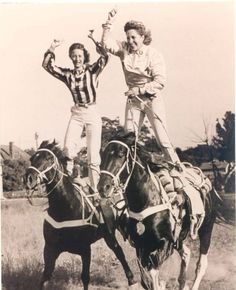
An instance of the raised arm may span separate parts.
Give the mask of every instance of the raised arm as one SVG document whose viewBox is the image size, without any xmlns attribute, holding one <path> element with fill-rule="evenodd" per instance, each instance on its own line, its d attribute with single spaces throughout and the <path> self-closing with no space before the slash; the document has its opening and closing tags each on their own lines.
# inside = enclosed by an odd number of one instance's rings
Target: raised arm
<svg viewBox="0 0 236 290">
<path fill-rule="evenodd" d="M 115 19 L 117 12 L 117 11 L 115 8 L 108 13 L 108 17 L 106 21 L 102 26 L 103 30 L 101 41 L 102 46 L 109 52 L 115 55 L 119 55 L 119 54 L 122 49 L 122 43 L 113 39 L 112 39 L 111 35 L 110 31 L 111 32 L 112 25 Z"/>
<path fill-rule="evenodd" d="M 46 52 L 44 55 L 44 57 L 42 65 L 44 69 L 55 77 L 63 81 L 67 80 L 66 79 L 66 72 L 69 70 L 61 68 L 55 65 L 55 51 L 56 47 L 60 46 L 62 42 L 61 40 L 54 39 L 50 47 Z"/>
</svg>

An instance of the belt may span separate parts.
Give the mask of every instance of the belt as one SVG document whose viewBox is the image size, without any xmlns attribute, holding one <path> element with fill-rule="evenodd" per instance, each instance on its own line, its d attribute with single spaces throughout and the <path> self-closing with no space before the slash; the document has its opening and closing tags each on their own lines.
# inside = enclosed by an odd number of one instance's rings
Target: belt
<svg viewBox="0 0 236 290">
<path fill-rule="evenodd" d="M 88 108 L 88 106 L 96 104 L 95 102 L 91 103 L 75 103 L 75 106 L 78 107 Z"/>
</svg>

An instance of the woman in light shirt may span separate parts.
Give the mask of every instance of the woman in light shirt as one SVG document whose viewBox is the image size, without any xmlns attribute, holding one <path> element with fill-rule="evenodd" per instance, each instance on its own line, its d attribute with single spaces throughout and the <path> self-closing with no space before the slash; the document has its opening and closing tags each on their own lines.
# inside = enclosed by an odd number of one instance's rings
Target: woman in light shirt
<svg viewBox="0 0 236 290">
<path fill-rule="evenodd" d="M 140 111 L 139 121 L 136 132 L 138 134 L 141 128 L 145 116 L 147 116 L 155 135 L 156 140 L 162 151 L 166 160 L 172 162 L 179 171 L 184 172 L 181 176 L 183 184 L 186 186 L 185 173 L 185 167 L 180 162 L 179 158 L 172 145 L 168 136 L 166 125 L 165 110 L 161 92 L 164 87 L 166 79 L 165 64 L 162 56 L 157 50 L 150 46 L 152 40 L 150 31 L 148 31 L 142 22 L 134 21 L 130 21 L 125 24 L 124 29 L 126 36 L 126 41 L 115 41 L 111 38 L 110 33 L 112 23 L 116 14 L 116 10 L 112 10 L 109 14 L 106 22 L 103 26 L 102 45 L 110 53 L 119 57 L 121 61 L 126 82 L 129 89 L 126 93 L 127 97 L 125 116 L 125 128 L 127 132 L 135 129 L 133 117 L 134 110 Z M 198 230 L 204 218 L 204 207 L 199 192 L 191 186 L 186 193 L 189 197 L 191 202 L 191 221 L 190 234 L 193 239 L 196 239 Z M 193 195 L 189 194 L 193 191 Z"/>
<path fill-rule="evenodd" d="M 116 14 L 116 10 L 112 10 L 109 14 L 106 22 L 103 26 L 102 43 L 103 47 L 110 53 L 119 57 L 121 61 L 126 82 L 129 89 L 125 94 L 128 98 L 127 99 L 125 114 L 125 131 L 133 131 L 135 123 L 133 117 L 134 110 L 139 110 L 140 112 L 139 121 L 137 125 L 137 134 L 140 130 L 145 116 L 146 115 L 153 129 L 156 140 L 162 151 L 166 160 L 178 164 L 180 163 L 179 159 L 170 141 L 167 133 L 166 124 L 165 110 L 161 92 L 165 84 L 166 78 L 165 66 L 163 58 L 153 47 L 149 46 L 152 40 L 150 31 L 147 30 L 142 22 L 134 21 L 130 21 L 125 24 L 124 29 L 127 40 L 125 41 L 116 41 L 111 38 L 110 32 L 113 20 Z"/>
</svg>

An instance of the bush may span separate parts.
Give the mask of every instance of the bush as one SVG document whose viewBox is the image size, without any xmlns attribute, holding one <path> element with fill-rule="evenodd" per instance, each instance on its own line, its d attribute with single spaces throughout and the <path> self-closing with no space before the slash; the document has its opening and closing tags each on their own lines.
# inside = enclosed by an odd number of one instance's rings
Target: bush
<svg viewBox="0 0 236 290">
<path fill-rule="evenodd" d="M 29 161 L 28 161 L 21 159 L 7 159 L 9 160 L 4 160 L 3 167 L 3 190 L 6 191 L 16 191 L 24 189 L 23 177 L 25 173 L 26 169 L 29 165 Z"/>
</svg>

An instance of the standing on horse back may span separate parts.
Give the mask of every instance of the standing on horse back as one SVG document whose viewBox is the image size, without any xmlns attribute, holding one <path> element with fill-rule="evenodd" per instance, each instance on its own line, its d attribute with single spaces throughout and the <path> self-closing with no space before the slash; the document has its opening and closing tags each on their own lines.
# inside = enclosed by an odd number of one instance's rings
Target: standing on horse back
<svg viewBox="0 0 236 290">
<path fill-rule="evenodd" d="M 89 175 L 90 185 L 94 192 L 97 193 L 97 185 L 99 176 L 101 137 L 102 122 L 96 106 L 96 100 L 97 96 L 96 91 L 98 83 L 98 77 L 104 68 L 108 61 L 108 54 L 103 50 L 96 49 L 101 55 L 95 63 L 91 65 L 89 63 L 89 54 L 82 43 L 75 43 L 70 46 L 69 51 L 69 56 L 73 63 L 75 69 L 62 68 L 55 65 L 55 48 L 61 44 L 61 41 L 54 39 L 49 49 L 45 53 L 42 65 L 44 69 L 58 79 L 64 82 L 71 92 L 74 104 L 71 108 L 71 115 L 65 136 L 64 144 L 65 150 L 70 160 L 67 163 L 67 171 L 69 176 L 71 176 L 71 181 L 81 181 L 75 169 L 73 160 L 81 149 L 81 136 L 84 126 L 86 129 L 86 135 L 88 158 Z"/>
<path fill-rule="evenodd" d="M 164 155 L 165 160 L 173 164 L 173 168 L 182 179 L 183 186 L 189 189 L 187 195 L 190 189 L 195 194 L 189 195 L 191 203 L 192 217 L 191 215 L 193 233 L 191 237 L 195 238 L 197 230 L 200 226 L 198 219 L 201 220 L 204 215 L 204 207 L 199 193 L 193 187 L 189 188 L 187 183 L 183 175 L 184 167 L 174 149 L 170 141 L 167 130 L 164 103 L 162 97 L 161 92 L 164 87 L 166 79 L 166 74 L 164 61 L 162 56 L 154 47 L 149 46 L 152 40 L 150 31 L 146 29 L 145 25 L 141 22 L 137 21 L 129 21 L 124 25 L 127 41 L 117 41 L 111 38 L 110 33 L 111 28 L 117 12 L 114 8 L 108 15 L 108 18 L 105 24 L 103 24 L 103 32 L 101 41 L 103 48 L 112 54 L 119 57 L 121 61 L 128 90 L 125 94 L 128 98 L 127 99 L 125 114 L 125 131 L 135 131 L 138 136 L 145 117 L 146 115 L 152 127 L 156 140 L 160 147 Z M 135 123 L 134 116 L 134 111 L 139 112 L 139 120 Z"/>
</svg>

